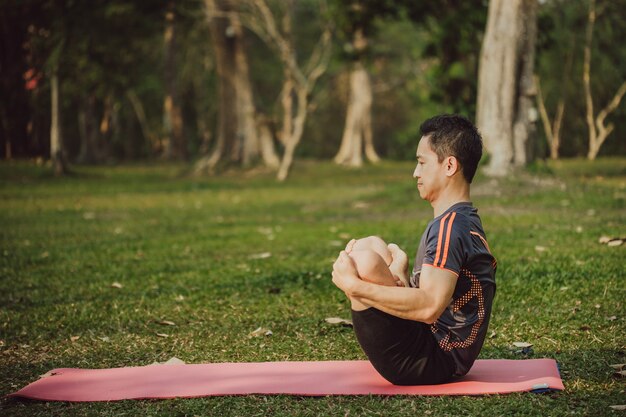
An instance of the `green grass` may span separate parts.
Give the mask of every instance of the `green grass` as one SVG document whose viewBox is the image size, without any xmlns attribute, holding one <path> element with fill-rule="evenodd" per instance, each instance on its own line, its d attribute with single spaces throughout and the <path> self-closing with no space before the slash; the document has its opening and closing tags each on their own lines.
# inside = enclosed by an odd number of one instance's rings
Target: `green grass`
<svg viewBox="0 0 626 417">
<path fill-rule="evenodd" d="M 431 207 L 419 199 L 411 176 L 412 164 L 388 162 L 354 171 L 324 163 L 299 161 L 287 183 L 277 184 L 269 172 L 230 173 L 212 178 L 186 178 L 183 167 L 174 165 L 138 165 L 114 167 L 78 167 L 70 178 L 54 179 L 45 168 L 22 162 L 0 163 L 0 396 L 15 391 L 54 367 L 116 367 L 148 364 L 175 356 L 189 363 L 232 361 L 339 360 L 364 358 L 351 329 L 325 324 L 325 317 L 349 317 L 347 300 L 330 282 L 331 262 L 350 236 L 379 235 L 414 254 L 421 233 L 432 216 Z M 625 403 L 623 380 L 614 379 L 609 364 L 625 362 L 624 311 L 624 263 L 626 246 L 610 247 L 597 243 L 600 235 L 626 236 L 626 158 L 596 161 L 560 161 L 506 180 L 477 179 L 473 194 L 493 251 L 498 259 L 497 291 L 490 330 L 481 358 L 523 358 L 510 347 L 516 340 L 534 343 L 534 356 L 558 360 L 567 391 L 545 395 L 519 394 L 476 397 L 348 397 L 304 398 L 284 396 L 256 396 L 76 404 L 0 399 L 0 415 L 64 415 L 348 415 L 621 415 L 608 406 Z M 248 334 L 260 326 L 271 329 L 273 336 L 252 339 Z M 252 259 L 252 255 L 269 252 L 270 258 Z M 174 321 L 175 327 L 158 324 L 163 320 Z M 110 286 L 114 281 L 123 284 L 121 289 Z"/>
</svg>

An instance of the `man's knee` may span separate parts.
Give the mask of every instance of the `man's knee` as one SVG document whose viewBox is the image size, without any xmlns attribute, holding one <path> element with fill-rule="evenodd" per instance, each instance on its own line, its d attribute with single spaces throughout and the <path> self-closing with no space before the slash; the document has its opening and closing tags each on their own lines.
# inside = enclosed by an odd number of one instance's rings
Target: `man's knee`
<svg viewBox="0 0 626 417">
<path fill-rule="evenodd" d="M 380 274 L 380 268 L 386 265 L 381 256 L 376 252 L 369 249 L 363 250 L 355 250 L 350 253 L 350 257 L 354 260 L 359 277 L 365 278 L 374 276 Z"/>
<path fill-rule="evenodd" d="M 391 254 L 388 249 L 386 242 L 378 236 L 369 236 L 364 238 L 357 240 L 353 247 L 353 250 L 370 250 L 375 252 L 380 255 L 387 266 L 391 263 Z"/>
</svg>

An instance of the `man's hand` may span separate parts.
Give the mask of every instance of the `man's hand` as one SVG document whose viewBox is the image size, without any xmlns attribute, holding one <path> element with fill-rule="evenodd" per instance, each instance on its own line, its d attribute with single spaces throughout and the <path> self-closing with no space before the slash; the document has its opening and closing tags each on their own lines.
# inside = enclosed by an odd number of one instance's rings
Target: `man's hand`
<svg viewBox="0 0 626 417">
<path fill-rule="evenodd" d="M 395 277 L 397 277 L 402 284 L 401 286 L 409 287 L 408 276 L 408 257 L 406 253 L 400 249 L 398 245 L 392 243 L 387 246 L 391 254 L 392 260 L 391 264 L 389 265 L 389 269 Z"/>
<path fill-rule="evenodd" d="M 350 254 L 352 251 L 353 247 L 356 242 L 356 239 L 351 239 L 346 246 L 345 249 L 344 249 L 347 254 Z"/>
<path fill-rule="evenodd" d="M 341 251 L 337 259 L 333 265 L 332 279 L 333 283 L 349 297 L 353 291 L 354 286 L 359 284 L 361 280 L 360 279 L 353 261 L 345 251 Z"/>
</svg>

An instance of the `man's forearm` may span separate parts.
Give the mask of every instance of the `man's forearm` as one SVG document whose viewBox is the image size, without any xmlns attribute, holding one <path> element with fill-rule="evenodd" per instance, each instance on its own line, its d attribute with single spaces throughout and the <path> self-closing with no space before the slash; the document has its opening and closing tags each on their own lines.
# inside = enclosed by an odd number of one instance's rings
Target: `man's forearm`
<svg viewBox="0 0 626 417">
<path fill-rule="evenodd" d="M 362 281 L 355 286 L 349 295 L 351 298 L 355 298 L 364 304 L 401 318 L 418 321 L 431 324 L 439 317 L 434 317 L 438 312 L 431 297 L 424 291 L 418 288 L 395 287 L 378 285 Z"/>
</svg>

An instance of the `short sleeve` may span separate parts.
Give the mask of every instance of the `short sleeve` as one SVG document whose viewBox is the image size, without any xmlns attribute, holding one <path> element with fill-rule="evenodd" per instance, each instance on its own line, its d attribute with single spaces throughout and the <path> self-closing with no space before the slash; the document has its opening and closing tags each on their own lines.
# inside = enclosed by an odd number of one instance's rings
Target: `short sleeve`
<svg viewBox="0 0 626 417">
<path fill-rule="evenodd" d="M 469 223 L 465 217 L 455 212 L 449 212 L 442 216 L 432 223 L 428 231 L 426 243 L 426 247 L 423 264 L 448 270 L 458 275 L 467 257 L 467 238 L 469 236 Z"/>
</svg>

